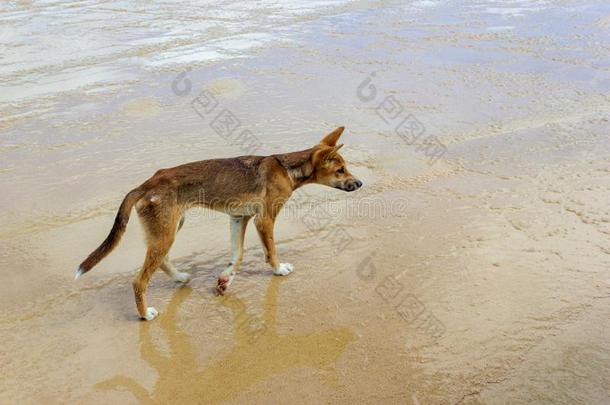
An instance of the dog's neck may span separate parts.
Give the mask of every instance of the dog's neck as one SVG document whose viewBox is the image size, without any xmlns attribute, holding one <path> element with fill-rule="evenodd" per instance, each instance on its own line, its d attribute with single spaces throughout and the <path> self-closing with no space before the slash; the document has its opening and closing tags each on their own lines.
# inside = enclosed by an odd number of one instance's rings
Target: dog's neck
<svg viewBox="0 0 610 405">
<path fill-rule="evenodd" d="M 291 180 L 292 184 L 294 190 L 312 181 L 313 170 L 312 157 L 315 148 L 312 148 L 307 150 L 282 154 L 272 155 L 277 159 L 287 172 Z"/>
</svg>

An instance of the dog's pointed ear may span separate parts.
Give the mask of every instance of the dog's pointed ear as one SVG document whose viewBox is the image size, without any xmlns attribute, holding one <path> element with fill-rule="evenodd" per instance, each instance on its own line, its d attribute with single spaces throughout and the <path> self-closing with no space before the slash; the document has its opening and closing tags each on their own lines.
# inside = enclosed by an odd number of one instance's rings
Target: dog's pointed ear
<svg viewBox="0 0 610 405">
<path fill-rule="evenodd" d="M 324 144 L 325 145 L 334 147 L 345 128 L 342 126 L 337 128 L 333 131 L 326 135 L 320 142 L 320 144 Z"/>
<path fill-rule="evenodd" d="M 316 166 L 318 162 L 324 163 L 332 161 L 338 153 L 338 151 L 345 145 L 341 144 L 330 148 L 325 145 L 315 149 L 314 153 L 312 155 L 312 162 L 313 166 Z"/>
<path fill-rule="evenodd" d="M 331 151 L 327 154 L 326 159 L 328 160 L 332 160 L 337 154 L 340 148 L 341 149 L 344 145 L 345 144 L 341 144 L 334 146 Z"/>
</svg>

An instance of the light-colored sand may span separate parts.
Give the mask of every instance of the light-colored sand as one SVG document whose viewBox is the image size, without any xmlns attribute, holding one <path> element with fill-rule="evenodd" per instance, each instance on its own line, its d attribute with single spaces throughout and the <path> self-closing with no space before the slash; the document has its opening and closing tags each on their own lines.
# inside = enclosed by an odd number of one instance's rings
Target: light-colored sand
<svg viewBox="0 0 610 405">
<path fill-rule="evenodd" d="M 0 278 L 0 403 L 227 403 L 604 404 L 610 400 L 610 125 L 608 23 L 610 8 L 602 2 L 477 2 L 466 5 L 439 1 L 383 2 L 372 8 L 368 2 L 310 2 L 311 6 L 237 3 L 224 7 L 177 7 L 171 3 L 129 14 L 120 2 L 87 1 L 72 5 L 24 3 L 0 7 L 6 64 L 0 65 L 0 111 Z M 137 320 L 130 283 L 145 253 L 135 212 L 119 248 L 76 284 L 72 277 L 77 264 L 106 236 L 122 196 L 159 168 L 199 159 L 243 154 L 243 147 L 217 135 L 189 104 L 205 88 L 259 138 L 263 155 L 312 146 L 326 129 L 346 124 L 344 156 L 366 186 L 353 194 L 312 186 L 297 193 L 276 225 L 279 257 L 295 265 L 295 272 L 286 278 L 276 278 L 264 264 L 255 230 L 247 230 L 245 264 L 226 297 L 215 297 L 212 289 L 229 256 L 228 218 L 218 214 L 191 210 L 171 254 L 175 266 L 194 276 L 187 286 L 176 285 L 159 272 L 150 284 L 148 299 L 161 313 L 152 323 Z M 447 147 L 447 153 L 431 166 L 419 140 L 410 144 L 393 131 L 397 121 L 385 122 L 377 106 L 390 95 Z M 73 25 L 43 27 L 47 15 Z M 365 78 L 372 78 L 373 101 L 363 96 Z"/>
</svg>

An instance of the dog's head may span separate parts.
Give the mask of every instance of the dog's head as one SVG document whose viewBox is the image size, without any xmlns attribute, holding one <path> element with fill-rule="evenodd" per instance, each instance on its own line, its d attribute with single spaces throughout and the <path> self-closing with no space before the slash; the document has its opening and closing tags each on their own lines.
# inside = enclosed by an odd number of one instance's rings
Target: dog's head
<svg viewBox="0 0 610 405">
<path fill-rule="evenodd" d="M 345 160 L 338 152 L 343 144 L 337 145 L 337 142 L 344 130 L 344 127 L 340 127 L 325 136 L 315 148 L 313 156 L 313 179 L 315 183 L 324 185 L 350 192 L 356 190 L 361 187 L 363 183 L 352 175 L 347 168 Z"/>
</svg>

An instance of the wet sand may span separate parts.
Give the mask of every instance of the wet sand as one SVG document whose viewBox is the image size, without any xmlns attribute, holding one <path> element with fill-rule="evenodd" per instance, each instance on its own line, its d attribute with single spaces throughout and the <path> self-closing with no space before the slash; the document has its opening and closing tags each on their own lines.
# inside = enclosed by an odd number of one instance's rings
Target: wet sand
<svg viewBox="0 0 610 405">
<path fill-rule="evenodd" d="M 440 1 L 392 2 L 310 2 L 309 6 L 210 2 L 181 7 L 163 2 L 134 11 L 122 2 L 14 2 L 1 6 L 0 117 L 0 304 L 0 403 L 233 403 L 604 404 L 610 400 L 610 146 L 609 51 L 610 8 L 601 1 L 563 2 L 476 1 L 467 5 Z M 193 274 L 188 286 L 176 285 L 158 271 L 149 286 L 148 299 L 161 313 L 153 322 L 138 321 L 130 284 L 145 254 L 136 214 L 132 217 L 120 246 L 79 282 L 72 281 L 75 267 L 107 235 L 122 196 L 157 170 L 189 161 L 244 154 L 245 145 L 217 134 L 191 105 L 206 90 L 261 142 L 256 153 L 269 154 L 309 148 L 329 129 L 346 124 L 344 156 L 366 185 L 355 194 L 311 185 L 296 194 L 276 225 L 279 258 L 296 266 L 289 277 L 275 277 L 265 265 L 255 229 L 247 229 L 245 262 L 225 298 L 213 295 L 216 279 L 230 258 L 228 217 L 200 210 L 191 211 L 170 255 L 176 268 Z M 424 133 L 418 139 L 394 131 L 405 116 Z M 424 139 L 434 136 L 447 152 L 433 162 Z"/>
</svg>

